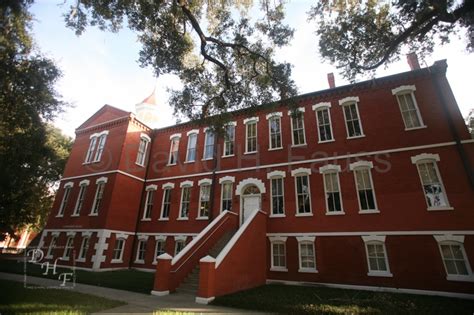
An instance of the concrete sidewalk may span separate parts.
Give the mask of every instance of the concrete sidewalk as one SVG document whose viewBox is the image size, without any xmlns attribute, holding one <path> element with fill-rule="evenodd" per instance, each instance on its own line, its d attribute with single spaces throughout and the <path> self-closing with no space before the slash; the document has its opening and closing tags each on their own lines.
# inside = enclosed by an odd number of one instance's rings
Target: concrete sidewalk
<svg viewBox="0 0 474 315">
<path fill-rule="evenodd" d="M 195 303 L 195 296 L 177 293 L 166 296 L 160 297 L 127 291 L 108 288 L 76 283 L 73 289 L 74 291 L 120 301 L 127 303 L 126 305 L 100 312 L 100 314 L 151 314 L 155 311 L 164 310 L 169 310 L 181 312 L 202 313 L 225 314 L 258 314 L 258 312 L 208 305 L 203 305 Z M 47 286 L 58 286 L 58 281 L 44 278 L 27 276 L 27 283 L 32 285 Z M 24 282 L 24 275 L 6 273 L 0 272 L 0 279 Z"/>
</svg>

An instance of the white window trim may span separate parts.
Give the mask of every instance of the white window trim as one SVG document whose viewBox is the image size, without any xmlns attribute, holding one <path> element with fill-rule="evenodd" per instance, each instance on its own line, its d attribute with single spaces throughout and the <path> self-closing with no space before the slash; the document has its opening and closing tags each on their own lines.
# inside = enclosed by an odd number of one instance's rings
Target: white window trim
<svg viewBox="0 0 474 315">
<path fill-rule="evenodd" d="M 373 214 L 380 213 L 377 200 L 376 192 L 372 176 L 372 172 L 371 170 L 373 167 L 373 162 L 371 161 L 359 161 L 352 163 L 349 165 L 349 169 L 353 172 L 354 180 L 355 187 L 358 200 L 359 210 L 358 214 Z M 375 209 L 366 210 L 362 210 L 360 197 L 359 194 L 357 186 L 357 178 L 356 173 L 355 171 L 359 169 L 364 169 L 365 168 L 368 170 L 369 178 L 372 189 L 374 200 Z"/>
<path fill-rule="evenodd" d="M 235 181 L 235 177 L 233 176 L 226 176 L 219 178 L 219 184 L 221 184 L 225 182 L 230 182 L 234 183 Z"/>
<path fill-rule="evenodd" d="M 63 188 L 73 188 L 74 184 L 73 182 L 68 182 L 64 184 Z"/>
<path fill-rule="evenodd" d="M 226 158 L 235 156 L 235 142 L 236 130 L 237 122 L 235 121 L 231 121 L 233 122 L 227 122 L 229 123 L 225 124 L 225 128 L 230 127 L 228 126 L 233 126 L 234 128 L 234 137 L 233 141 L 234 147 L 234 153 L 232 154 L 227 155 L 225 154 L 226 149 L 225 145 L 226 141 L 224 137 L 223 143 L 222 150 L 223 148 L 222 154 L 222 158 Z M 225 130 L 225 133 L 227 133 L 227 130 Z"/>
<path fill-rule="evenodd" d="M 207 127 L 203 129 L 204 135 L 204 146 L 202 158 L 201 160 L 203 161 L 210 160 L 214 159 L 214 155 L 215 147 L 217 144 L 216 133 L 208 127 Z M 212 156 L 207 158 L 205 157 L 206 151 L 206 147 L 208 144 L 208 134 L 213 134 L 214 138 L 214 140 Z"/>
<path fill-rule="evenodd" d="M 381 277 L 393 277 L 393 275 L 390 271 L 390 268 L 388 255 L 385 243 L 386 237 L 385 235 L 366 235 L 368 236 L 363 235 L 361 237 L 364 243 L 365 250 L 366 254 L 366 258 L 368 270 L 367 276 Z M 385 262 L 387 269 L 386 271 L 372 271 L 370 268 L 369 255 L 368 250 L 368 246 L 366 246 L 371 244 L 379 244 L 383 246 Z"/>
<path fill-rule="evenodd" d="M 292 143 L 292 147 L 296 147 L 305 146 L 307 145 L 305 130 L 305 125 L 304 118 L 305 108 L 303 107 L 299 107 L 301 108 L 294 109 L 301 114 L 303 131 L 303 143 L 299 144 L 295 144 L 294 133 L 294 129 L 292 113 L 294 111 L 290 110 L 287 112 L 288 116 L 290 116 L 291 134 Z"/>
<path fill-rule="evenodd" d="M 287 253 L 286 243 L 287 237 L 279 236 L 274 236 L 269 238 L 271 244 L 270 249 L 271 247 L 271 260 L 270 258 L 271 266 L 270 271 L 284 272 L 288 272 L 288 268 Z M 286 267 L 274 266 L 273 253 L 273 245 L 275 244 L 283 244 L 285 248 L 285 252 L 286 260 L 285 258 L 286 263 Z"/>
<path fill-rule="evenodd" d="M 181 133 L 176 133 L 171 135 L 170 135 L 169 139 L 171 140 L 175 138 L 176 138 L 180 139 L 182 135 Z"/>
<path fill-rule="evenodd" d="M 71 215 L 71 217 L 78 217 L 80 214 L 80 209 L 78 209 L 79 203 L 81 196 L 81 192 L 84 188 L 84 194 L 86 193 L 87 187 L 89 184 L 90 183 L 89 180 L 84 180 L 80 182 L 78 195 L 76 201 L 73 212 Z M 83 196 L 83 202 L 84 202 L 85 196 Z M 82 204 L 81 206 L 82 208 L 84 204 Z"/>
<path fill-rule="evenodd" d="M 311 169 L 309 168 L 298 168 L 291 171 L 291 176 L 296 177 L 294 176 L 301 175 L 311 175 Z"/>
<path fill-rule="evenodd" d="M 187 236 L 181 235 L 177 236 L 174 236 L 174 240 L 175 244 L 174 249 L 174 255 L 175 257 L 178 253 L 176 252 L 177 248 L 177 243 L 179 242 L 183 242 L 184 244 L 184 246 L 182 250 L 186 247 L 186 242 Z"/>
<path fill-rule="evenodd" d="M 159 242 L 164 242 L 165 247 L 166 249 L 166 236 L 162 235 L 156 235 L 155 237 L 155 241 L 154 254 L 153 252 L 154 258 L 152 264 L 156 265 L 157 263 L 157 258 L 156 254 L 157 248 Z M 166 254 L 166 251 L 165 252 Z"/>
<path fill-rule="evenodd" d="M 312 108 L 315 113 L 317 128 L 318 139 L 318 143 L 324 143 L 333 142 L 335 141 L 333 128 L 332 124 L 331 111 L 330 112 L 331 107 L 331 103 L 329 102 L 322 102 L 316 104 L 312 106 Z M 319 125 L 318 112 L 327 109 L 328 113 L 329 124 L 331 131 L 331 139 L 327 140 L 321 140 L 321 136 L 319 128 L 320 127 Z"/>
<path fill-rule="evenodd" d="M 439 154 L 422 153 L 418 155 L 411 157 L 412 164 L 416 165 L 417 170 L 419 177 L 421 188 L 422 193 L 427 207 L 427 211 L 442 211 L 446 210 L 449 211 L 454 210 L 449 201 L 446 189 L 438 167 L 438 163 L 440 160 Z M 433 162 L 435 171 L 437 175 L 445 197 L 447 205 L 439 207 L 430 207 L 427 202 L 424 190 L 422 178 L 420 173 L 418 164 L 425 162 Z"/>
<path fill-rule="evenodd" d="M 181 135 L 180 133 L 178 134 L 174 134 L 170 136 L 170 146 L 169 153 L 168 157 L 167 166 L 170 166 L 177 165 L 179 154 L 179 147 Z M 176 160 L 174 163 L 170 163 L 171 159 L 171 155 L 173 147 L 173 142 L 176 138 L 178 141 L 178 148 L 177 152 L 178 152 Z"/>
<path fill-rule="evenodd" d="M 99 189 L 100 185 L 104 185 L 104 188 L 102 194 L 103 194 L 102 197 L 103 200 L 105 189 L 105 184 L 107 183 L 107 179 L 106 177 L 102 177 L 96 180 L 96 190 L 94 195 L 93 204 L 90 211 L 89 216 L 98 216 L 98 212 L 93 212 L 95 208 L 97 202 L 97 198 L 99 193 Z"/>
<path fill-rule="evenodd" d="M 284 180 L 286 177 L 286 171 L 275 170 L 274 171 L 267 173 L 267 179 L 270 180 L 270 198 L 271 198 L 270 202 L 271 206 L 270 205 L 271 210 L 269 216 L 271 218 L 279 218 L 286 217 L 285 204 L 285 197 Z M 283 180 L 282 186 L 283 206 L 283 213 L 281 214 L 274 214 L 273 207 L 273 199 L 272 201 L 273 195 L 273 187 L 271 181 L 272 179 L 276 179 L 278 178 L 282 178 Z"/>
<path fill-rule="evenodd" d="M 279 150 L 283 149 L 282 127 L 281 121 L 282 113 L 280 112 L 276 113 L 273 113 L 269 114 L 266 116 L 268 121 L 268 126 L 269 142 L 268 151 Z M 271 145 L 271 125 L 270 120 L 272 119 L 275 118 L 279 119 L 280 131 L 280 146 L 278 147 L 274 147 L 274 149 Z"/>
<path fill-rule="evenodd" d="M 69 200 L 74 184 L 73 182 L 67 182 L 63 187 L 63 197 L 62 195 L 60 206 L 56 215 L 56 217 L 64 217 L 65 209 Z M 66 199 L 67 196 L 67 201 Z"/>
<path fill-rule="evenodd" d="M 136 252 L 135 259 L 134 263 L 140 264 L 144 264 L 145 263 L 145 259 L 138 259 L 140 250 L 140 245 L 143 241 L 145 244 L 145 255 L 146 255 L 147 237 L 146 238 L 146 239 L 141 238 L 139 235 L 138 240 Z"/>
<path fill-rule="evenodd" d="M 193 129 L 189 131 L 185 134 L 189 137 L 191 134 L 199 134 L 200 132 L 200 130 L 198 129 Z"/>
<path fill-rule="evenodd" d="M 193 187 L 193 181 L 186 180 L 188 181 L 184 181 L 180 183 L 180 188 L 182 188 L 186 186 Z"/>
<path fill-rule="evenodd" d="M 180 201 L 179 211 L 177 220 L 188 220 L 189 218 L 189 213 L 191 201 L 191 198 L 189 202 L 188 214 L 186 217 L 182 216 L 181 217 L 182 211 L 183 201 L 184 193 L 183 195 L 184 189 L 185 188 L 189 188 L 193 187 L 193 182 L 191 181 L 185 181 L 180 183 L 181 192 Z"/>
<path fill-rule="evenodd" d="M 317 266 L 316 258 L 315 243 L 315 236 L 299 236 L 301 237 L 296 237 L 296 238 L 298 242 L 298 255 L 299 267 L 298 272 L 301 273 L 318 273 Z M 315 264 L 315 268 L 304 268 L 302 267 L 301 246 L 303 244 L 307 244 L 309 243 L 312 245 L 313 249 L 313 256 Z"/>
<path fill-rule="evenodd" d="M 168 217 L 164 217 L 163 214 L 164 214 L 165 198 L 165 194 L 166 190 L 170 190 L 170 194 L 171 194 L 171 190 L 174 188 L 174 184 L 172 185 L 166 185 L 166 184 L 162 186 L 163 191 L 161 207 L 160 216 L 159 221 L 169 221 L 169 214 L 171 213 L 168 213 Z"/>
<path fill-rule="evenodd" d="M 143 159 L 142 161 L 138 161 L 138 154 L 139 152 L 137 150 L 137 158 L 135 164 L 143 167 L 145 164 L 146 159 L 149 145 L 151 143 L 151 139 L 147 134 L 141 133 L 140 136 L 140 142 L 143 140 L 145 141 L 145 146 L 143 154 Z M 140 144 L 139 142 L 139 147 L 140 149 Z"/>
<path fill-rule="evenodd" d="M 465 251 L 464 244 L 464 239 L 465 239 L 464 235 L 433 235 L 433 236 L 437 242 L 441 258 L 445 271 L 446 275 L 446 279 L 449 281 L 470 282 L 474 282 L 474 277 L 468 257 Z M 463 256 L 467 271 L 468 271 L 468 275 L 458 275 L 448 274 L 441 247 L 441 245 L 456 245 L 460 246 L 461 252 Z"/>
<path fill-rule="evenodd" d="M 245 150 L 244 154 L 252 154 L 258 152 L 258 124 L 259 118 L 257 117 L 253 117 L 245 119 L 244 118 L 245 132 Z M 248 151 L 248 124 L 250 123 L 255 123 L 255 127 L 256 145 L 256 150 L 254 151 Z"/>
<path fill-rule="evenodd" d="M 427 128 L 422 118 L 420 110 L 415 97 L 414 93 L 416 90 L 416 86 L 412 85 L 404 85 L 399 87 L 392 89 L 392 95 L 396 96 L 397 102 L 399 106 L 400 113 L 402 117 L 401 117 L 405 127 L 405 131 L 415 130 L 425 128 Z M 416 110 L 417 116 L 419 120 L 420 124 L 420 126 L 413 127 L 411 128 L 407 128 L 401 112 L 401 105 L 398 97 L 399 95 L 403 95 L 405 94 L 410 94 L 411 97 Z"/>
<path fill-rule="evenodd" d="M 66 245 L 64 249 L 63 254 L 61 259 L 64 260 L 70 260 L 73 256 L 74 258 L 74 252 L 73 254 L 74 246 L 74 235 L 67 234 Z M 66 257 L 66 252 L 67 254 L 68 248 L 69 240 L 72 240 L 72 244 L 70 254 L 69 252 L 69 257 Z"/>
<path fill-rule="evenodd" d="M 233 194 L 233 186 L 235 181 L 235 177 L 231 176 L 226 176 L 219 179 L 219 183 L 221 187 L 220 206 L 220 213 L 224 212 L 223 211 L 222 207 L 223 199 L 223 195 L 224 191 L 223 186 L 224 184 L 229 183 L 232 185 L 231 190 L 231 195 L 232 193 L 231 199 L 231 203 L 232 203 L 234 195 Z"/>
<path fill-rule="evenodd" d="M 198 181 L 198 186 L 200 186 L 206 184 L 211 185 L 212 183 L 212 179 L 208 178 L 204 178 Z"/>
<path fill-rule="evenodd" d="M 201 216 L 200 211 L 201 202 L 202 194 L 202 187 L 203 185 L 207 185 L 211 186 L 212 182 L 212 179 L 205 178 L 198 181 L 198 186 L 200 187 L 199 192 L 198 207 L 197 211 L 197 215 L 196 220 L 206 220 L 210 217 L 208 216 Z M 209 203 L 210 205 L 211 201 L 209 198 Z M 212 188 L 210 187 L 209 187 L 210 189 Z"/>
<path fill-rule="evenodd" d="M 116 234 L 116 237 L 113 249 L 112 250 L 112 257 L 113 257 L 115 250 L 116 241 L 121 240 L 123 241 L 123 245 L 121 249 L 120 256 L 119 258 L 115 259 L 111 258 L 111 263 L 123 263 L 123 254 L 125 250 L 126 242 L 128 235 L 124 234 L 120 233 L 122 234 Z"/>
<path fill-rule="evenodd" d="M 146 216 L 145 217 L 147 208 L 150 195 L 151 194 L 155 193 L 157 189 L 157 185 L 148 185 L 145 190 L 146 192 L 145 205 L 144 203 L 143 213 L 141 221 L 151 221 L 151 213 L 150 211 L 150 216 L 148 219 Z"/>
<path fill-rule="evenodd" d="M 85 179 L 85 180 L 80 181 L 79 186 L 88 186 L 90 184 L 90 180 Z"/>
<path fill-rule="evenodd" d="M 162 185 L 162 189 L 169 188 L 173 189 L 175 188 L 175 184 L 171 182 L 166 182 L 168 183 L 165 183 Z"/>
<path fill-rule="evenodd" d="M 307 168 L 299 168 L 291 171 L 292 177 L 294 177 L 295 197 L 295 206 L 296 204 L 295 213 L 295 217 L 306 217 L 313 216 L 312 207 L 312 202 L 310 178 L 311 170 Z M 306 213 L 299 213 L 298 210 L 298 200 L 297 181 L 297 177 L 299 177 L 300 176 L 307 176 L 308 178 L 308 190 L 309 198 L 310 212 Z"/>
<path fill-rule="evenodd" d="M 319 172 L 323 175 L 323 183 L 325 195 L 324 196 L 326 207 L 326 215 L 344 215 L 345 213 L 343 203 L 343 199 L 341 185 L 340 181 L 339 172 L 341 172 L 341 166 L 339 165 L 332 164 L 328 164 L 319 168 Z M 338 190 L 341 207 L 341 210 L 337 211 L 329 211 L 329 207 L 327 195 L 327 187 L 325 177 L 326 174 L 332 174 L 335 173 L 336 175 L 337 182 L 338 186 Z"/>
<path fill-rule="evenodd" d="M 83 258 L 81 257 L 84 252 L 84 249 L 85 241 L 90 242 L 91 235 L 82 235 L 82 238 L 80 250 L 77 257 L 76 262 L 85 262 L 87 258 L 87 252 L 85 253 L 85 257 Z M 89 244 L 87 245 L 89 245 L 88 247 L 91 245 Z"/>
<path fill-rule="evenodd" d="M 96 180 L 96 184 L 103 183 L 104 183 L 104 184 L 108 182 L 108 178 L 106 177 L 101 177 Z"/>
<path fill-rule="evenodd" d="M 363 128 L 362 121 L 360 113 L 358 106 L 359 101 L 359 97 L 355 96 L 349 96 L 338 101 L 339 105 L 343 107 L 342 109 L 344 116 L 344 123 L 346 130 L 347 139 L 355 139 L 365 137 L 365 134 Z M 360 127 L 361 135 L 357 136 L 349 136 L 349 130 L 347 124 L 347 119 L 346 114 L 344 108 L 344 106 L 348 106 L 354 104 L 355 104 L 357 114 Z"/>
<path fill-rule="evenodd" d="M 243 120 L 244 125 L 250 122 L 256 121 L 254 122 L 258 123 L 259 121 L 259 117 L 250 117 Z"/>
</svg>

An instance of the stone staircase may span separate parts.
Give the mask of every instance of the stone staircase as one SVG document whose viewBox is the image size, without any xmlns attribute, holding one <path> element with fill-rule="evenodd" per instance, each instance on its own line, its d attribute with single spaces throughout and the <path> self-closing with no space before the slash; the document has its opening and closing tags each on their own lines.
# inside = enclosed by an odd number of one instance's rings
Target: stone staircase
<svg viewBox="0 0 474 315">
<path fill-rule="evenodd" d="M 199 278 L 200 268 L 198 263 L 194 268 L 188 275 L 186 278 L 177 289 L 176 291 L 180 293 L 196 296 L 199 285 Z M 223 235 L 215 245 L 211 249 L 207 254 L 215 258 L 216 258 L 232 237 L 235 234 L 236 230 L 232 230 Z"/>
</svg>

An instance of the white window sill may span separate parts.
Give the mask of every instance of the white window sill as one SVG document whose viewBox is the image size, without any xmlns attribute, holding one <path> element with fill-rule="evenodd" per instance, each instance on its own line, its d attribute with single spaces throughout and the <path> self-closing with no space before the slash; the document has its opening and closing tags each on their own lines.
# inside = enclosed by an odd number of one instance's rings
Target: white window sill
<svg viewBox="0 0 474 315">
<path fill-rule="evenodd" d="M 220 158 L 228 158 L 233 157 L 236 155 L 234 154 L 230 155 L 224 155 Z"/>
<path fill-rule="evenodd" d="M 474 282 L 474 275 L 447 275 L 446 278 L 449 281 L 453 281 L 470 282 Z"/>
<path fill-rule="evenodd" d="M 335 142 L 335 139 L 331 139 L 331 140 L 318 141 L 318 144 L 328 143 Z"/>
<path fill-rule="evenodd" d="M 283 147 L 278 147 L 274 148 L 269 148 L 268 151 L 269 151 L 283 150 Z"/>
<path fill-rule="evenodd" d="M 368 276 L 379 277 L 393 277 L 393 274 L 389 272 L 381 272 L 375 271 L 371 271 L 367 273 Z"/>
<path fill-rule="evenodd" d="M 381 212 L 377 209 L 373 209 L 375 210 L 361 210 L 357 213 L 362 214 L 376 214 Z"/>
<path fill-rule="evenodd" d="M 303 268 L 299 268 L 298 271 L 300 273 L 318 273 L 318 270 L 317 269 Z"/>
<path fill-rule="evenodd" d="M 449 211 L 454 210 L 454 208 L 449 206 L 444 206 L 446 207 L 428 207 L 427 210 L 430 211 Z"/>
<path fill-rule="evenodd" d="M 177 163 L 171 164 L 168 163 L 166 166 L 173 166 L 177 165 Z"/>
<path fill-rule="evenodd" d="M 287 268 L 279 267 L 272 267 L 271 266 L 270 271 L 283 272 L 288 272 L 288 269 Z"/>
<path fill-rule="evenodd" d="M 310 212 L 311 213 L 296 213 L 295 216 L 298 217 L 310 217 L 314 215 Z"/>
<path fill-rule="evenodd" d="M 145 264 L 145 261 L 143 260 L 135 260 L 134 263 L 137 264 Z"/>
<path fill-rule="evenodd" d="M 333 211 L 331 212 L 326 212 L 326 215 L 329 216 L 345 215 L 345 212 L 343 211 Z"/>
<path fill-rule="evenodd" d="M 65 261 L 69 261 L 70 259 L 70 257 L 64 257 L 64 256 L 60 258 L 60 260 Z"/>
<path fill-rule="evenodd" d="M 427 128 L 427 126 L 425 125 L 423 125 L 421 126 L 409 128 L 405 128 L 405 131 L 409 131 L 421 129 Z"/>
<path fill-rule="evenodd" d="M 212 157 L 208 157 L 210 158 L 202 158 L 201 161 L 207 161 L 215 159 Z"/>
<path fill-rule="evenodd" d="M 74 261 L 78 262 L 85 262 L 85 258 L 79 258 Z"/>
<path fill-rule="evenodd" d="M 209 220 L 209 218 L 207 217 L 197 217 L 196 220 Z"/>
<path fill-rule="evenodd" d="M 81 215 L 77 214 L 72 214 L 71 217 L 78 217 Z"/>
<path fill-rule="evenodd" d="M 136 165 L 142 167 L 144 167 L 144 164 L 142 164 L 135 162 Z"/>
<path fill-rule="evenodd" d="M 155 259 L 152 263 L 152 265 L 156 265 L 157 263 L 157 261 Z"/>
<path fill-rule="evenodd" d="M 270 214 L 270 216 L 268 217 L 273 218 L 283 218 L 287 216 L 284 214 Z"/>
<path fill-rule="evenodd" d="M 194 160 L 190 161 L 185 161 L 184 164 L 188 164 L 193 163 L 196 161 Z"/>
<path fill-rule="evenodd" d="M 98 213 L 91 213 L 87 216 L 98 216 Z"/>
<path fill-rule="evenodd" d="M 60 218 L 64 216 L 65 215 L 59 215 L 59 214 L 54 217 L 59 218 Z"/>
<path fill-rule="evenodd" d="M 292 143 L 291 148 L 306 147 L 308 145 L 305 143 L 301 144 L 293 144 Z"/>
<path fill-rule="evenodd" d="M 159 218 L 158 221 L 169 221 L 169 218 Z"/>
<path fill-rule="evenodd" d="M 256 151 L 253 151 L 249 152 L 244 152 L 244 155 L 255 154 L 258 152 Z"/>
<path fill-rule="evenodd" d="M 366 136 L 364 135 L 361 135 L 357 136 L 347 137 L 348 140 L 353 139 L 363 138 Z"/>
<path fill-rule="evenodd" d="M 180 217 L 176 219 L 178 220 L 176 221 L 186 221 L 190 219 L 187 217 Z"/>
<path fill-rule="evenodd" d="M 142 218 L 141 221 L 151 221 L 151 218 Z"/>
<path fill-rule="evenodd" d="M 123 263 L 123 260 L 121 259 L 113 259 L 112 258 L 111 263 Z"/>
</svg>

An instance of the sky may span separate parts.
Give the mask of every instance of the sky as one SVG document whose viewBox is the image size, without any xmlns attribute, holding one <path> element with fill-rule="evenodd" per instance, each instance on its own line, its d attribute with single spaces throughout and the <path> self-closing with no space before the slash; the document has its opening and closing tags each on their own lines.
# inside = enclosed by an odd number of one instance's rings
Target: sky
<svg viewBox="0 0 474 315">
<path fill-rule="evenodd" d="M 108 104 L 127 111 L 135 111 L 135 105 L 150 95 L 155 86 L 160 120 L 159 127 L 173 125 L 176 120 L 172 115 L 172 110 L 168 103 L 167 88 L 179 88 L 179 80 L 172 76 L 166 75 L 156 79 L 151 68 L 141 68 L 138 63 L 140 45 L 135 34 L 125 28 L 117 33 L 104 32 L 94 28 L 88 28 L 85 33 L 78 37 L 72 30 L 65 27 L 63 15 L 67 10 L 62 0 L 37 0 L 30 10 L 34 14 L 33 34 L 37 47 L 43 54 L 53 59 L 62 71 L 63 76 L 58 83 L 57 90 L 71 106 L 58 116 L 54 123 L 68 135 L 74 137 L 74 130 L 104 105 Z M 287 4 L 287 23 L 296 30 L 294 38 L 289 46 L 280 50 L 277 56 L 278 60 L 284 60 L 294 64 L 293 77 L 301 94 L 328 88 L 327 73 L 334 72 L 337 85 L 349 84 L 337 72 L 336 68 L 327 62 L 323 62 L 318 53 L 317 39 L 314 34 L 315 26 L 307 20 L 307 13 L 313 1 L 293 0 Z M 448 64 L 447 77 L 462 113 L 465 117 L 474 105 L 472 94 L 472 70 L 474 70 L 474 54 L 466 53 L 464 40 L 454 39 L 449 45 L 438 47 L 433 54 L 425 59 L 426 63 L 421 63 L 422 67 L 431 66 L 436 60 L 447 59 Z M 403 56 L 400 61 L 377 71 L 376 77 L 393 74 L 410 70 Z"/>
</svg>

